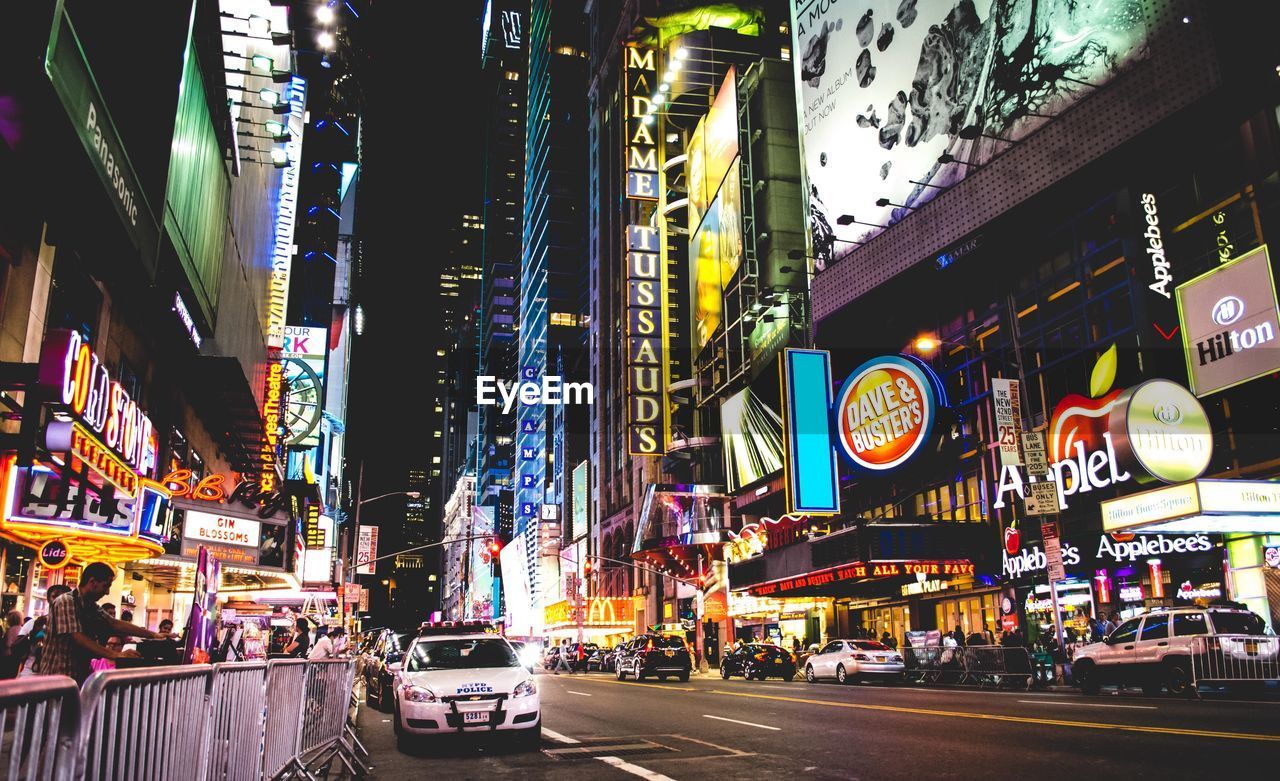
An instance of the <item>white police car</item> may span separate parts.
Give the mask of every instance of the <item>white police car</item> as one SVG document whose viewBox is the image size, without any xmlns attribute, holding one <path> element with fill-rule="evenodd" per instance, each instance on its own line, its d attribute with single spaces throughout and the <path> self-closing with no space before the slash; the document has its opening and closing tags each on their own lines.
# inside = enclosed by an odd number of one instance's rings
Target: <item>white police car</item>
<svg viewBox="0 0 1280 781">
<path fill-rule="evenodd" d="M 445 622 L 423 625 L 418 636 L 410 645 L 395 679 L 395 710 L 394 727 L 402 747 L 415 736 L 446 735 L 452 733 L 503 733 L 530 749 L 536 749 L 541 739 L 540 697 L 532 675 L 508 641 L 479 622 Z"/>
</svg>

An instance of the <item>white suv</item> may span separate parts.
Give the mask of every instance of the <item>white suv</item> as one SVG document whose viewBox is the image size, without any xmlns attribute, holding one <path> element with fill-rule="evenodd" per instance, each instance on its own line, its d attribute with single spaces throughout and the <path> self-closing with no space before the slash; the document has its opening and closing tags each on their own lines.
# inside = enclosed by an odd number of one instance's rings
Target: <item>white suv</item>
<svg viewBox="0 0 1280 781">
<path fill-rule="evenodd" d="M 1124 621 L 1100 643 L 1087 644 L 1076 651 L 1072 666 L 1072 677 L 1084 694 L 1096 694 L 1102 684 L 1140 684 L 1145 694 L 1154 695 L 1166 687 L 1172 694 L 1188 694 L 1193 686 L 1192 657 L 1196 636 L 1229 635 L 1262 635 L 1264 628 L 1263 620 L 1251 611 L 1225 608 L 1205 608 L 1190 607 L 1158 610 Z M 1275 658 L 1280 641 L 1273 637 L 1255 643 L 1252 649 L 1239 648 L 1239 653 L 1255 658 Z"/>
<path fill-rule="evenodd" d="M 402 749 L 411 737 L 465 733 L 500 733 L 522 743 L 524 748 L 535 751 L 541 739 L 540 698 L 532 674 L 506 639 L 493 633 L 448 626 L 427 626 L 410 645 L 394 680 L 395 707 L 394 727 Z"/>
</svg>

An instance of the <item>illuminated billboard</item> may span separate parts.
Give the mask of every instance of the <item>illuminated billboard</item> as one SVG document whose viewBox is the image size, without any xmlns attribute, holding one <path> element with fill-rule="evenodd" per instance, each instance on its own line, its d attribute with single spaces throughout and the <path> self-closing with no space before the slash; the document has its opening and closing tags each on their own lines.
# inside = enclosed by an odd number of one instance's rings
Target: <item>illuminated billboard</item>
<svg viewBox="0 0 1280 781">
<path fill-rule="evenodd" d="M 314 448 L 320 444 L 320 424 L 323 414 L 323 389 L 328 333 L 327 329 L 307 326 L 285 326 L 282 356 L 284 360 L 284 381 L 288 387 L 286 425 L 288 433 L 286 444 L 292 448 Z"/>
<path fill-rule="evenodd" d="M 779 410 L 778 376 L 766 373 L 757 382 L 728 398 L 720 407 L 722 439 L 726 470 L 726 487 L 731 493 L 772 475 L 782 469 L 784 460 L 783 425 Z"/>
<path fill-rule="evenodd" d="M 864 241 L 962 179 L 971 167 L 983 164 L 1110 79 L 1128 63 L 1146 54 L 1146 4 L 1137 0 L 1094 0 L 919 2 L 868 0 L 859 4 L 817 2 L 792 4 L 793 55 L 816 270 L 821 271 L 849 241 Z M 941 162 L 944 154 L 959 162 Z M 843 215 L 856 221 L 841 225 Z"/>
</svg>

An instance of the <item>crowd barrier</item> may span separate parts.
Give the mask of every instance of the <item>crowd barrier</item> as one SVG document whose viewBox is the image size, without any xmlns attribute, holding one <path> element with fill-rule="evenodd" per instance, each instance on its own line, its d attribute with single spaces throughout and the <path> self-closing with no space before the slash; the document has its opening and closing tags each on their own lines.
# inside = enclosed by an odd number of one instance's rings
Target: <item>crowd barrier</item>
<svg viewBox="0 0 1280 781">
<path fill-rule="evenodd" d="M 358 778 L 369 774 L 368 753 L 351 731 L 354 660 L 253 662 L 103 671 L 92 675 L 81 691 L 71 679 L 55 676 L 0 682 L 0 771 L 6 779 L 54 781 L 249 781 L 253 779 L 316 778 L 340 762 L 347 774 Z"/>
<path fill-rule="evenodd" d="M 1191 656 L 1192 691 L 1196 690 L 1201 683 L 1218 684 L 1249 683 L 1263 685 L 1267 683 L 1280 681 L 1280 638 L 1274 636 L 1252 635 L 1212 635 L 1192 637 Z"/>
<path fill-rule="evenodd" d="M 64 781 L 70 778 L 69 760 L 75 757 L 80 711 L 79 689 L 71 678 L 59 676 L 25 678 L 0 684 L 0 771 L 10 781 Z"/>
<path fill-rule="evenodd" d="M 918 646 L 901 649 L 908 679 L 927 684 L 947 684 L 1029 688 L 1036 681 L 1029 653 L 1025 648 L 994 646 L 944 647 L 937 646 Z"/>
</svg>

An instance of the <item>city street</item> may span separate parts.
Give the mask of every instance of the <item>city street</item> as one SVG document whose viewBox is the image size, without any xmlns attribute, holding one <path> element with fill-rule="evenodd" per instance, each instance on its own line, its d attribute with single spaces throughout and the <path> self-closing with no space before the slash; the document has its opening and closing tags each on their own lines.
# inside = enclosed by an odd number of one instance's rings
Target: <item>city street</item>
<svg viewBox="0 0 1280 781">
<path fill-rule="evenodd" d="M 501 746 L 450 738 L 405 754 L 397 751 L 389 715 L 363 708 L 360 719 L 363 738 L 373 754 L 375 779 L 395 779 L 428 772 L 452 779 L 492 778 L 621 779 L 638 776 L 652 781 L 800 776 L 815 779 L 876 779 L 963 778 L 1011 772 L 1029 778 L 1206 778 L 1227 768 L 1270 767 L 1280 758 L 1280 702 L 1200 701 L 1107 694 L 1087 699 L 1073 692 L 1002 692 L 797 682 L 722 680 L 713 673 L 688 682 L 619 682 L 607 675 L 538 675 L 544 711 L 544 740 L 540 753 L 513 753 Z"/>
</svg>

